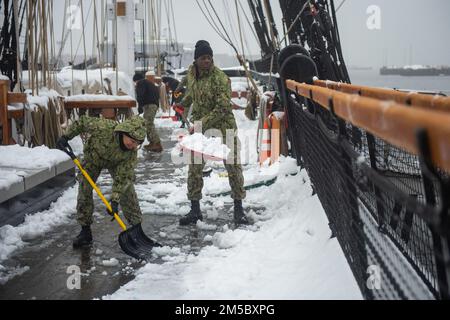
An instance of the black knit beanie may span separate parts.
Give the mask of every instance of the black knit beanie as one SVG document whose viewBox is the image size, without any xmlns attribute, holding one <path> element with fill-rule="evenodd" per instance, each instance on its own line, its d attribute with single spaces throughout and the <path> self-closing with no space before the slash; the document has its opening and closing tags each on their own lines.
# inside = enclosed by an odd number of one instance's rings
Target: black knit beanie
<svg viewBox="0 0 450 320">
<path fill-rule="evenodd" d="M 208 41 L 202 40 L 201 40 L 196 43 L 195 50 L 194 59 L 196 60 L 200 57 L 204 55 L 208 55 L 213 56 L 213 51 Z"/>
<path fill-rule="evenodd" d="M 133 77 L 133 81 L 135 82 L 145 79 L 145 77 L 143 73 L 141 72 L 137 72 Z"/>
</svg>

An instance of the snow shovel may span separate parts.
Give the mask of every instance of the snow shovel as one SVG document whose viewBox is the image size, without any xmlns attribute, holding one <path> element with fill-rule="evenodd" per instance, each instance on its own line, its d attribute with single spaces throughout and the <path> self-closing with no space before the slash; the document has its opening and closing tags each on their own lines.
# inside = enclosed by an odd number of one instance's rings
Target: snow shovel
<svg viewBox="0 0 450 320">
<path fill-rule="evenodd" d="M 86 171 L 85 171 L 80 162 L 75 155 L 71 147 L 68 143 L 62 151 L 69 155 L 85 178 L 96 192 L 114 218 L 123 230 L 119 236 L 119 244 L 122 250 L 128 255 L 139 260 L 147 260 L 150 258 L 153 247 L 161 247 L 161 245 L 147 237 L 143 231 L 141 224 L 137 224 L 128 229 L 117 213 L 112 212 L 112 208 L 110 204 L 106 199 L 100 190 Z"/>
</svg>

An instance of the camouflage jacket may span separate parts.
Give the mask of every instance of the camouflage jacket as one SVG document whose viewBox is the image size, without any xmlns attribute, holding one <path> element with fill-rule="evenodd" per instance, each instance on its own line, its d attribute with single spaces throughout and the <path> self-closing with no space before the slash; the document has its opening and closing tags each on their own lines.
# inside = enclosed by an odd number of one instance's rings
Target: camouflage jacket
<svg viewBox="0 0 450 320">
<path fill-rule="evenodd" d="M 118 137 L 114 131 L 118 124 L 117 122 L 111 120 L 95 118 L 83 116 L 79 120 L 74 122 L 68 129 L 65 135 L 69 140 L 81 134 L 85 134 L 84 155 L 84 161 L 99 168 L 108 169 L 113 175 L 113 179 L 112 196 L 111 201 L 119 202 L 120 195 L 127 191 L 128 187 L 134 183 L 135 177 L 134 171 L 137 163 L 137 151 L 132 151 L 126 152 L 121 149 Z"/>
<path fill-rule="evenodd" d="M 189 69 L 186 79 L 187 87 L 186 93 L 181 103 L 187 111 L 193 103 L 192 116 L 192 121 L 202 121 L 203 131 L 213 128 L 221 130 L 224 133 L 226 129 L 235 129 L 237 128 L 232 109 L 231 102 L 231 87 L 228 77 L 218 68 L 214 66 L 209 70 L 201 73 L 197 79 L 196 74 L 196 69 L 193 64 Z"/>
</svg>

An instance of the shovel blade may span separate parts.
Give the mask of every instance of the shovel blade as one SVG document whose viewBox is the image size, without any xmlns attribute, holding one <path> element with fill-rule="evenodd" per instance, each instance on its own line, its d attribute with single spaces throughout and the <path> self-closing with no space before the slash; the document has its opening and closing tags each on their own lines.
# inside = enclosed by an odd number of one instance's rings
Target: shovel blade
<svg viewBox="0 0 450 320">
<path fill-rule="evenodd" d="M 161 247 L 161 245 L 155 241 L 147 237 L 143 231 L 141 224 L 137 224 L 123 232 L 119 236 L 119 244 L 122 250 L 128 255 L 136 259 L 141 260 L 149 260 L 151 256 L 152 250 L 155 247 Z"/>
</svg>

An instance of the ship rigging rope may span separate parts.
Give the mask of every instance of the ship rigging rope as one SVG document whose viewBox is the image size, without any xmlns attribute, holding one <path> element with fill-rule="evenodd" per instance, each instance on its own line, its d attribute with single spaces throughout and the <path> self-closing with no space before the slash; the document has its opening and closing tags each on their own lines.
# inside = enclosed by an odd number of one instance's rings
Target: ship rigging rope
<svg viewBox="0 0 450 320">
<path fill-rule="evenodd" d="M 237 2 L 237 0 L 235 0 L 236 13 L 238 25 L 240 39 L 242 51 L 242 56 L 245 62 L 245 53 L 243 35 L 241 24 L 240 16 L 238 7 Z"/>
<path fill-rule="evenodd" d="M 168 26 L 168 43 L 167 52 L 170 57 L 171 53 L 171 49 L 173 41 L 172 37 L 171 22 L 171 16 L 169 11 L 169 7 L 167 1 L 168 0 L 163 0 L 164 6 L 166 13 L 167 22 Z"/>
<path fill-rule="evenodd" d="M 226 16 L 225 16 L 228 22 L 230 28 L 230 32 L 233 37 L 234 43 L 238 43 L 239 42 L 236 36 L 236 31 L 233 25 L 232 20 L 230 14 L 230 10 L 227 4 L 227 2 L 226 0 L 222 0 L 223 5 Z M 244 52 L 244 48 L 242 46 L 241 48 L 242 52 Z"/>
<path fill-rule="evenodd" d="M 262 48 L 258 37 L 257 36 L 253 26 L 252 25 L 242 5 L 240 1 L 238 1 L 238 3 L 244 15 L 252 33 L 256 40 L 261 50 L 262 50 Z"/>
<path fill-rule="evenodd" d="M 344 4 L 347 0 L 342 0 L 342 1 L 338 7 L 336 8 L 336 12 L 340 11 L 339 10 Z"/>
<path fill-rule="evenodd" d="M 100 75 L 100 80 L 101 90 L 102 94 L 104 94 L 103 75 L 103 60 L 102 53 L 100 47 L 99 31 L 98 24 L 98 20 L 97 7 L 95 1 L 93 5 L 94 7 L 94 40 L 96 37 L 96 43 L 98 58 L 99 69 Z"/>
<path fill-rule="evenodd" d="M 151 0 L 149 9 L 150 11 L 150 17 L 152 22 L 150 26 L 151 27 L 151 31 L 150 35 L 153 39 L 152 43 L 153 49 L 153 53 L 155 53 L 155 65 L 157 68 L 157 73 L 160 67 L 156 65 L 159 63 L 159 47 L 157 41 L 159 37 L 158 36 L 157 27 L 158 25 L 157 20 L 157 16 L 156 11 L 157 13 L 157 7 L 155 10 L 155 0 Z"/>
<path fill-rule="evenodd" d="M 198 0 L 196 0 L 197 3 L 203 14 L 206 18 L 208 22 L 213 28 L 219 36 L 220 37 L 227 43 L 237 52 L 239 52 L 238 51 L 233 43 L 226 30 L 220 18 L 212 5 L 210 1 L 209 2 L 210 7 L 211 5 L 212 12 L 213 10 L 215 14 L 215 18 L 209 9 L 208 4 L 204 1 L 206 0 L 202 0 L 206 10 L 207 11 L 209 15 L 209 20 L 205 12 L 202 8 Z M 222 31 L 220 31 L 220 27 L 216 24 L 215 19 L 219 22 L 222 28 Z"/>
<path fill-rule="evenodd" d="M 174 29 L 174 33 L 176 45 L 176 49 L 177 53 L 179 53 L 178 38 L 176 26 L 176 22 L 175 17 L 173 5 L 173 0 L 169 0 L 170 4 L 170 8 L 171 12 L 173 25 Z"/>
<path fill-rule="evenodd" d="M 65 47 L 65 45 L 69 36 L 70 30 L 67 30 L 66 32 L 66 24 L 64 21 L 62 24 L 61 43 L 57 58 L 56 59 L 55 63 L 55 67 L 58 67 L 61 60 L 62 52 Z M 64 10 L 64 14 L 68 13 L 67 12 L 68 6 L 68 0 L 65 0 Z"/>
<path fill-rule="evenodd" d="M 269 26 L 272 43 L 273 47 L 273 51 L 281 49 L 280 48 L 280 44 L 282 43 L 277 41 L 277 37 L 278 35 L 275 28 L 275 24 L 273 20 L 271 8 L 269 3 L 268 0 L 264 0 L 264 5 L 267 17 L 272 20 L 268 23 Z M 272 52 L 273 56 L 274 52 Z M 272 69 L 271 72 L 272 74 Z"/>
<path fill-rule="evenodd" d="M 14 28 L 15 28 L 16 46 L 16 66 L 17 72 L 16 77 L 17 83 L 19 86 L 19 88 L 22 88 L 22 71 L 20 55 L 20 32 L 19 21 L 20 9 L 17 5 L 17 0 L 13 0 L 14 21 L 15 25 Z"/>
<path fill-rule="evenodd" d="M 291 31 L 292 29 L 295 25 L 306 8 L 309 4 L 309 1 L 307 1 L 302 8 L 290 26 L 286 32 L 281 40 L 279 41 L 278 45 L 279 47 L 283 44 L 282 43 L 286 38 Z"/>
<path fill-rule="evenodd" d="M 53 63 L 50 71 L 53 76 L 53 89 L 56 89 L 57 78 L 56 73 L 56 69 L 54 63 L 56 55 L 55 56 L 56 50 L 55 33 L 54 26 L 54 22 L 53 18 L 54 14 L 54 2 L 55 1 L 51 0 L 49 2 L 49 11 L 48 9 L 49 15 L 50 27 L 51 45 L 51 49 L 52 61 Z"/>
<path fill-rule="evenodd" d="M 81 8 L 80 6 L 81 11 L 81 15 L 83 23 L 82 28 L 82 35 L 84 54 L 84 65 L 86 81 L 86 89 L 89 85 L 88 73 L 87 68 L 87 56 L 86 45 L 85 28 L 84 11 L 83 5 L 83 1 L 80 0 Z M 91 7 L 93 3 L 93 0 L 91 0 Z M 90 7 L 89 10 L 90 12 Z"/>
<path fill-rule="evenodd" d="M 237 54 L 238 52 L 238 51 L 227 31 L 220 17 L 215 9 L 216 8 L 212 5 L 211 0 L 208 0 L 208 2 L 222 28 L 229 41 L 230 44 L 236 52 Z"/>
<path fill-rule="evenodd" d="M 244 67 L 247 77 L 250 81 L 256 92 L 260 92 L 259 89 L 251 75 L 246 64 L 236 47 L 233 43 L 227 32 L 225 27 L 210 0 L 208 2 L 211 8 L 215 15 L 217 20 L 220 24 L 225 34 L 221 33 L 218 27 L 215 23 L 211 13 L 209 10 L 207 5 L 204 0 L 203 1 L 206 9 L 210 15 L 212 23 L 201 6 L 198 0 L 196 0 L 197 4 L 208 22 L 222 39 L 231 46 L 234 50 L 236 54 L 240 64 Z M 240 24 L 239 27 L 241 29 Z M 214 24 L 216 27 L 215 29 Z"/>
<path fill-rule="evenodd" d="M 92 0 L 88 9 L 88 12 L 85 19 L 84 18 L 84 11 L 81 4 L 82 0 L 79 0 L 79 5 L 81 10 L 82 16 L 82 30 L 84 30 L 86 25 L 87 25 L 87 20 L 89 19 L 92 7 L 93 1 L 95 0 Z M 75 53 L 74 52 L 74 57 L 76 57 L 81 46 L 81 42 L 83 41 L 83 31 L 78 41 L 77 47 Z"/>
<path fill-rule="evenodd" d="M 231 10 L 226 3 L 228 3 L 224 0 L 224 7 L 226 7 L 226 10 L 229 21 L 230 27 L 233 31 L 233 33 L 236 43 L 240 43 L 242 52 L 242 56 L 245 60 L 245 50 L 250 53 L 251 51 L 249 48 L 247 39 L 246 38 L 245 34 L 243 31 L 243 27 L 240 20 L 240 12 L 235 0 L 235 6 L 237 19 L 238 27 L 239 39 L 240 41 L 237 40 L 235 34 L 237 33 L 234 29 L 231 16 L 229 12 Z M 245 10 L 243 13 L 245 14 Z M 251 30 L 253 31 L 252 27 Z M 258 44 L 259 46 L 259 41 Z"/>
<path fill-rule="evenodd" d="M 24 140 L 28 141 L 29 143 L 28 147 L 29 146 L 31 146 L 31 141 L 35 134 L 35 129 L 32 117 L 32 111 L 31 107 L 28 102 L 24 105 L 24 119 L 23 130 Z"/>
<path fill-rule="evenodd" d="M 71 70 L 71 90 L 72 96 L 74 93 L 74 68 L 73 70 L 74 65 L 74 61 L 73 46 L 73 31 L 71 27 L 70 32 L 70 43 L 71 61 L 71 65 L 72 63 Z M 72 4 L 72 0 L 69 0 L 70 7 Z"/>
</svg>

